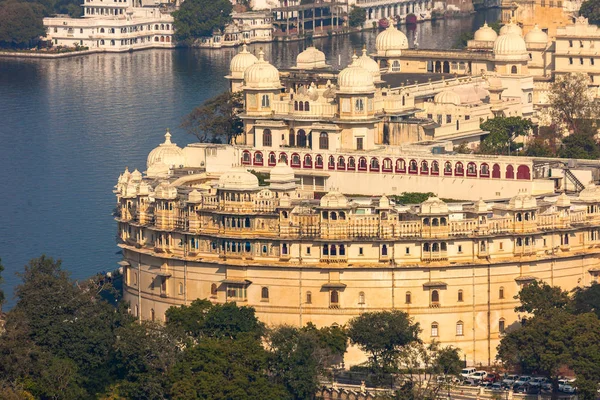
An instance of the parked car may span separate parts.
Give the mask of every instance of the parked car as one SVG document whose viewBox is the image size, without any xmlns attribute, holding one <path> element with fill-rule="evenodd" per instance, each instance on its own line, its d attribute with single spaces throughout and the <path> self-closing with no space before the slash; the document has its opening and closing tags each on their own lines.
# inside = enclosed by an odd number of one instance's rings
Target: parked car
<svg viewBox="0 0 600 400">
<path fill-rule="evenodd" d="M 473 379 L 478 381 L 482 381 L 487 374 L 487 372 L 485 371 L 476 371 L 469 376 L 470 379 Z"/>
<path fill-rule="evenodd" d="M 539 387 L 533 386 L 528 383 L 524 383 L 520 385 L 515 385 L 514 390 L 515 393 L 532 394 L 539 394 L 541 390 Z"/>
<path fill-rule="evenodd" d="M 504 390 L 502 383 L 498 382 L 496 382 L 492 384 L 491 390 L 495 392 L 499 392 Z"/>
<path fill-rule="evenodd" d="M 518 387 L 526 384 L 530 382 L 531 381 L 531 377 L 529 376 L 520 376 L 518 380 L 514 383 L 513 387 Z"/>
<path fill-rule="evenodd" d="M 509 375 L 501 381 L 507 387 L 511 388 L 514 384 L 519 378 L 519 376 L 517 375 Z"/>
<path fill-rule="evenodd" d="M 534 377 L 530 380 L 529 384 L 534 387 L 541 387 L 542 383 L 547 379 L 545 377 L 541 377 L 537 376 L 539 377 Z"/>
<path fill-rule="evenodd" d="M 462 385 L 467 386 L 478 386 L 478 381 L 474 380 L 475 379 L 467 378 L 469 379 L 465 379 L 462 383 Z"/>
<path fill-rule="evenodd" d="M 562 378 L 558 380 L 558 390 L 562 392 L 569 393 L 574 393 L 575 390 L 573 384 L 575 380 L 566 378 Z"/>
<path fill-rule="evenodd" d="M 482 387 L 485 389 L 491 390 L 492 388 L 492 382 L 490 382 L 482 381 L 480 385 Z"/>
<path fill-rule="evenodd" d="M 471 367 L 469 368 L 465 368 L 461 370 L 461 376 L 464 378 L 469 378 L 470 375 L 476 372 L 476 368 Z"/>
<path fill-rule="evenodd" d="M 498 381 L 500 378 L 500 376 L 496 373 L 488 373 L 483 379 L 484 381 L 493 383 Z"/>
</svg>

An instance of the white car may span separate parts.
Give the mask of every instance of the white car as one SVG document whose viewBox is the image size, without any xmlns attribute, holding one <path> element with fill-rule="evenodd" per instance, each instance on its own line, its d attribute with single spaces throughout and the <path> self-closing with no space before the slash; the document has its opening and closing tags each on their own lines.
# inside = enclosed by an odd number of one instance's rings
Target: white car
<svg viewBox="0 0 600 400">
<path fill-rule="evenodd" d="M 481 381 L 487 374 L 487 372 L 485 371 L 476 371 L 469 376 L 470 379 L 473 379 L 477 381 Z"/>
<path fill-rule="evenodd" d="M 514 384 L 519 378 L 519 376 L 517 375 L 509 375 L 501 381 L 507 387 L 512 387 Z"/>
<path fill-rule="evenodd" d="M 565 393 L 570 394 L 574 394 L 575 392 L 575 388 L 569 384 L 564 384 L 563 387 L 562 391 Z"/>
<path fill-rule="evenodd" d="M 461 376 L 464 378 L 469 378 L 471 374 L 475 373 L 476 371 L 476 369 L 471 367 L 472 368 L 465 368 L 461 370 Z"/>
</svg>

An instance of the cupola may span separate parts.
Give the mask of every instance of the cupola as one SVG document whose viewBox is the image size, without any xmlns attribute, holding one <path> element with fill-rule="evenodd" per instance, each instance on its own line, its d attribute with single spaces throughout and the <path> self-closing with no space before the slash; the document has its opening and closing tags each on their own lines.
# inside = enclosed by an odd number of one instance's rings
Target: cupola
<svg viewBox="0 0 600 400">
<path fill-rule="evenodd" d="M 388 28 L 379 34 L 376 39 L 376 48 L 378 56 L 397 56 L 401 55 L 401 51 L 409 48 L 408 40 L 406 35 L 402 31 L 398 30 L 393 22 L 390 22 Z"/>
<path fill-rule="evenodd" d="M 264 59 L 264 52 L 260 49 L 258 60 L 244 71 L 244 77 L 245 87 L 249 89 L 279 89 L 281 86 L 278 69 Z"/>
<path fill-rule="evenodd" d="M 243 44 L 241 51 L 233 57 L 230 63 L 230 73 L 232 78 L 243 79 L 245 70 L 259 60 L 255 56 L 247 50 L 247 45 Z"/>
</svg>

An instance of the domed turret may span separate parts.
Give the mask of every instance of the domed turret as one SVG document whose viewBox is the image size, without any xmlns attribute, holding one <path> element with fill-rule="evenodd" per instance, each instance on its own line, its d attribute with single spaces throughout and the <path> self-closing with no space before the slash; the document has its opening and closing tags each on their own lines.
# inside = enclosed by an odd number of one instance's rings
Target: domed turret
<svg viewBox="0 0 600 400">
<path fill-rule="evenodd" d="M 448 214 L 448 205 L 443 201 L 437 197 L 433 196 L 421 203 L 420 208 L 421 214 Z"/>
<path fill-rule="evenodd" d="M 201 203 L 202 201 L 202 195 L 198 190 L 194 189 L 188 195 L 188 203 Z"/>
<path fill-rule="evenodd" d="M 401 51 L 409 48 L 407 36 L 404 33 L 396 28 L 393 22 L 389 24 L 388 28 L 379 34 L 376 39 L 376 48 L 378 56 L 396 56 L 401 55 Z"/>
<path fill-rule="evenodd" d="M 513 209 L 532 209 L 537 207 L 537 202 L 536 198 L 528 194 L 523 194 L 523 193 L 515 196 L 510 199 L 509 203 L 509 207 Z"/>
<path fill-rule="evenodd" d="M 139 172 L 136 168 L 131 174 L 131 180 L 135 182 L 138 182 L 142 180 L 142 176 L 141 172 Z"/>
<path fill-rule="evenodd" d="M 257 57 L 255 56 L 247 50 L 247 45 L 243 44 L 241 51 L 233 57 L 230 63 L 230 73 L 232 78 L 243 79 L 243 75 L 245 70 L 252 65 L 258 61 Z"/>
<path fill-rule="evenodd" d="M 185 157 L 182 149 L 175 144 L 171 142 L 171 135 L 168 129 L 165 135 L 165 142 L 161 144 L 149 153 L 147 160 L 147 175 L 151 177 L 167 173 L 171 167 L 180 167 L 181 165 L 185 165 Z"/>
<path fill-rule="evenodd" d="M 264 52 L 260 49 L 258 60 L 244 71 L 244 77 L 245 87 L 252 89 L 277 89 L 281 87 L 279 72 L 276 68 L 264 59 Z"/>
<path fill-rule="evenodd" d="M 381 81 L 381 76 L 380 69 L 378 64 L 375 60 L 368 56 L 366 48 L 363 48 L 361 57 L 358 57 L 354 63 L 363 68 L 371 73 L 375 81 Z"/>
<path fill-rule="evenodd" d="M 355 94 L 369 92 L 374 92 L 375 90 L 373 75 L 367 70 L 360 66 L 356 62 L 357 59 L 355 55 L 354 61 L 351 65 L 341 71 L 338 76 L 338 84 L 339 88 L 338 92 L 341 93 Z"/>
<path fill-rule="evenodd" d="M 447 89 L 442 91 L 435 95 L 434 100 L 435 104 L 447 104 L 460 105 L 461 103 L 461 99 L 460 95 L 453 91 L 449 89 Z"/>
<path fill-rule="evenodd" d="M 524 39 L 516 33 L 508 33 L 506 34 L 500 35 L 494 44 L 493 52 L 496 59 L 504 61 L 527 61 L 529 58 L 526 45 Z"/>
<path fill-rule="evenodd" d="M 332 190 L 322 197 L 320 201 L 320 206 L 324 208 L 348 208 L 348 201 L 346 197 L 342 194 L 334 190 Z"/>
<path fill-rule="evenodd" d="M 168 200 L 172 200 L 176 198 L 177 196 L 177 188 L 171 185 L 167 182 L 161 182 L 156 188 L 155 190 L 154 197 L 158 199 Z"/>
<path fill-rule="evenodd" d="M 500 35 L 504 35 L 510 33 L 514 33 L 520 35 L 518 36 L 522 36 L 523 33 L 521 27 L 520 27 L 512 21 L 508 23 L 501 27 L 500 32 L 499 30 Z"/>
<path fill-rule="evenodd" d="M 548 35 L 540 29 L 538 25 L 536 24 L 533 29 L 528 32 L 525 36 L 525 40 L 526 44 L 535 44 L 533 43 L 547 44 L 548 42 Z"/>
<path fill-rule="evenodd" d="M 475 41 L 479 41 L 492 42 L 496 40 L 498 36 L 495 30 L 488 26 L 487 21 L 483 26 L 474 33 L 474 39 Z"/>
<path fill-rule="evenodd" d="M 225 190 L 259 190 L 259 182 L 257 177 L 253 174 L 247 171 L 246 168 L 240 167 L 236 167 L 231 170 L 225 173 L 219 178 L 218 187 Z"/>
<path fill-rule="evenodd" d="M 297 180 L 295 177 L 294 171 L 289 165 L 284 162 L 280 160 L 275 167 L 272 168 L 270 172 L 270 176 L 267 181 L 271 190 L 282 191 L 292 190 L 295 189 Z"/>
<path fill-rule="evenodd" d="M 312 46 L 306 49 L 297 56 L 296 61 L 296 68 L 303 69 L 308 69 L 325 68 L 327 67 L 325 54 L 321 51 Z"/>
</svg>

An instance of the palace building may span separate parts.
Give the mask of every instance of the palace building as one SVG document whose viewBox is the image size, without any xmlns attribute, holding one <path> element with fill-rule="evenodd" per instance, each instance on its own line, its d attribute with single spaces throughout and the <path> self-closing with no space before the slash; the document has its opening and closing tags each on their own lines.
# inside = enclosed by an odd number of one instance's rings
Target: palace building
<svg viewBox="0 0 600 400">
<path fill-rule="evenodd" d="M 256 57 L 245 48 L 232 59 L 228 76 L 232 90 L 242 92 L 245 104 L 241 116 L 245 130 L 232 144 L 192 144 L 182 148 L 173 143 L 168 131 L 163 142 L 149 154 L 145 172 L 125 170 L 116 184 L 118 239 L 123 254 L 124 296 L 136 318 L 163 321 L 168 307 L 188 304 L 201 297 L 217 303 L 232 301 L 254 307 L 259 318 L 267 324 L 343 325 L 362 312 L 396 309 L 408 312 L 423 327 L 422 338 L 461 347 L 469 365 L 492 364 L 501 335 L 521 322 L 514 298 L 522 286 L 537 279 L 568 289 L 593 283 L 600 273 L 600 188 L 590 183 L 599 162 L 555 160 L 504 155 L 492 156 L 455 153 L 454 145 L 475 146 L 486 133 L 479 128 L 481 122 L 500 114 L 535 118 L 534 89 L 526 43 L 519 33 L 478 31 L 475 41 L 493 44 L 474 59 L 455 59 L 458 66 L 473 71 L 475 65 L 487 66 L 483 74 L 455 76 L 434 71 L 405 71 L 413 65 L 407 55 L 405 35 L 391 27 L 377 38 L 377 55 L 371 58 L 365 50 L 340 72 L 328 66 L 323 53 L 312 46 L 298 55 L 295 67 L 280 71 L 266 60 L 261 50 Z M 404 192 L 432 192 L 437 194 L 420 204 L 401 204 L 393 199 Z M 352 347 L 345 360 L 349 365 L 365 360 L 364 354 Z"/>
</svg>

